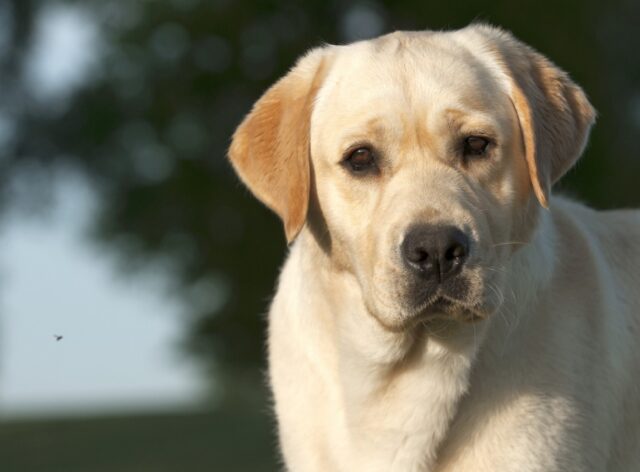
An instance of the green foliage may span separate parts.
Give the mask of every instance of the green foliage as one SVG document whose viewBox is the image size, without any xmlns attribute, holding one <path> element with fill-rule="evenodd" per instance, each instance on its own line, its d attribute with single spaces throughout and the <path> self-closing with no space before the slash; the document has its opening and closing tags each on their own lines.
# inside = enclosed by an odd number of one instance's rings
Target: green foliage
<svg viewBox="0 0 640 472">
<path fill-rule="evenodd" d="M 504 26 L 561 65 L 587 90 L 601 116 L 585 159 L 567 181 L 571 191 L 599 206 L 639 204 L 640 189 L 634 182 L 640 168 L 634 138 L 640 126 L 640 57 L 637 53 L 640 38 L 637 34 L 638 2 L 553 1 L 519 2 L 497 0 L 490 3 L 408 1 L 358 2 L 270 0 L 237 2 L 228 0 L 85 1 L 79 4 L 97 18 L 103 42 L 98 69 L 84 86 L 63 101 L 36 106 L 20 75 L 35 17 L 49 1 L 11 0 L 7 4 L 14 21 L 12 45 L 0 63 L 5 92 L 0 109 L 14 120 L 16 130 L 11 141 L 0 150 L 0 188 L 13 175 L 25 169 L 49 169 L 67 165 L 82 171 L 94 183 L 101 200 L 93 232 L 95 239 L 120 256 L 125 271 L 146 266 L 151 260 L 169 260 L 175 291 L 184 299 L 192 328 L 188 347 L 228 381 L 248 372 L 258 373 L 264 358 L 264 314 L 286 249 L 279 221 L 252 198 L 233 175 L 224 157 L 231 133 L 252 104 L 307 48 L 326 42 L 341 43 L 383 30 L 461 27 L 477 18 Z M 16 204 L 5 191 L 5 203 Z"/>
</svg>

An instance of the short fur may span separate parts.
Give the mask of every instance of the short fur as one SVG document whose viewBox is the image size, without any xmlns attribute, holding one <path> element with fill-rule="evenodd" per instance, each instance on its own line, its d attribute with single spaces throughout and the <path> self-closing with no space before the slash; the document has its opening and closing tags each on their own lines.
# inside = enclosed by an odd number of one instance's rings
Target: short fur
<svg viewBox="0 0 640 472">
<path fill-rule="evenodd" d="M 550 187 L 573 165 L 583 151 L 596 114 L 581 88 L 547 59 L 500 29 L 474 24 L 456 32 L 400 32 L 346 46 L 326 46 L 312 51 L 259 100 L 234 136 L 229 158 L 247 186 L 283 219 L 288 240 L 293 240 L 269 314 L 269 376 L 275 399 L 281 447 L 288 471 L 441 472 L 640 471 L 640 270 L 640 213 L 632 211 L 597 212 L 570 200 L 550 195 Z M 470 239 L 470 254 L 462 273 L 466 294 L 452 301 L 452 309 L 426 316 L 428 305 L 411 302 L 412 282 L 398 249 L 409 227 L 416 224 L 452 225 L 463 229 Z M 374 148 L 379 172 L 365 177 L 352 175 L 343 163 L 345 152 L 361 144 Z M 463 159 L 460 149 L 465 136 L 480 134 L 492 138 L 486 157 Z"/>
</svg>

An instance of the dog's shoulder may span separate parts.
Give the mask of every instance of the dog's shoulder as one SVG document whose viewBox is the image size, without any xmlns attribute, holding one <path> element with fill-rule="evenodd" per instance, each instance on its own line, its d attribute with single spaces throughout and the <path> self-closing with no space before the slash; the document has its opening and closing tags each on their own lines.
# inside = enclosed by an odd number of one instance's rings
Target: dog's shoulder
<svg viewBox="0 0 640 472">
<path fill-rule="evenodd" d="M 568 224 L 575 225 L 601 245 L 603 250 L 611 250 L 629 255 L 640 254 L 640 209 L 597 210 L 574 199 L 563 197 L 555 197 L 553 207 L 554 221 L 561 226 Z"/>
<path fill-rule="evenodd" d="M 640 283 L 640 210 L 599 210 L 591 208 L 577 201 L 561 197 L 554 199 L 553 215 L 554 226 L 558 235 L 557 255 L 570 265 L 574 274 L 588 270 L 592 279 L 597 278 L 611 289 L 606 292 L 625 301 L 624 306 L 634 305 L 640 308 L 640 298 L 637 294 L 637 288 Z"/>
</svg>

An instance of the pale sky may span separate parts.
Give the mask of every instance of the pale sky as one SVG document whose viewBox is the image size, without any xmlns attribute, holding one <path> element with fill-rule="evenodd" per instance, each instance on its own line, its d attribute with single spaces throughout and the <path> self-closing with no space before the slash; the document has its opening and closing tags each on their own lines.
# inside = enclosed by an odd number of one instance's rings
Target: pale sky
<svg viewBox="0 0 640 472">
<path fill-rule="evenodd" d="M 49 413 L 61 414 L 95 410 L 115 410 L 141 407 L 154 408 L 191 405 L 201 393 L 201 384 L 197 369 L 182 354 L 177 345 L 185 331 L 178 304 L 162 294 L 162 272 L 119 279 L 111 254 L 97 252 L 81 234 L 91 210 L 91 193 L 79 179 L 66 176 L 59 180 L 56 193 L 58 202 L 50 217 L 42 219 L 11 216 L 0 235 L 1 254 L 0 259 L 0 415 Z M 53 335 L 63 335 L 58 342 Z"/>
<path fill-rule="evenodd" d="M 183 338 L 185 326 L 177 303 L 163 295 L 163 271 L 159 269 L 145 277 L 118 278 L 110 253 L 100 253 L 89 245 L 81 234 L 94 207 L 92 193 L 81 179 L 61 173 L 55 183 L 56 203 L 44 221 L 11 213 L 0 229 L 0 417 L 47 414 L 60 415 L 99 411 L 115 411 L 134 408 L 157 409 L 192 405 L 202 394 L 201 379 L 195 366 L 184 359 L 176 344 Z M 75 7 L 61 5 L 47 8 L 38 25 L 37 38 L 25 71 L 30 84 L 40 88 L 39 100 L 62 99 L 83 81 L 96 65 L 99 54 L 99 37 L 87 14 Z M 53 335 L 63 335 L 58 342 Z"/>
</svg>

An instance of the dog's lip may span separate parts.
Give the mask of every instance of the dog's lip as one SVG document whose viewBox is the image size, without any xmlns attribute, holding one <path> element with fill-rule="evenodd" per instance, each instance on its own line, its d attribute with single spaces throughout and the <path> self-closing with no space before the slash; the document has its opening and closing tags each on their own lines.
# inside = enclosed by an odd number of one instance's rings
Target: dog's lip
<svg viewBox="0 0 640 472">
<path fill-rule="evenodd" d="M 457 302 L 442 296 L 438 296 L 432 301 L 427 305 L 427 309 L 434 309 L 432 310 L 441 309 L 445 309 L 454 305 L 458 304 Z"/>
<path fill-rule="evenodd" d="M 474 322 L 486 318 L 485 314 L 477 307 L 471 306 L 463 301 L 441 294 L 437 294 L 423 304 L 416 312 L 415 317 L 421 320 L 427 320 L 443 316 L 447 317 L 454 316 L 462 321 L 469 322 Z"/>
<path fill-rule="evenodd" d="M 389 323 L 385 318 L 378 315 L 375 310 L 370 310 L 376 320 L 387 330 L 393 332 L 402 332 L 420 326 L 427 326 L 432 322 L 439 319 L 457 321 L 465 323 L 471 323 L 483 320 L 487 318 L 489 313 L 485 312 L 480 305 L 473 306 L 463 301 L 440 295 L 431 298 L 414 310 L 406 314 L 399 322 L 393 323 Z"/>
<path fill-rule="evenodd" d="M 449 313 L 453 308 L 457 308 L 462 306 L 460 302 L 457 300 L 440 295 L 436 295 L 423 303 L 421 307 L 417 310 L 419 315 L 427 317 L 441 313 Z"/>
</svg>

